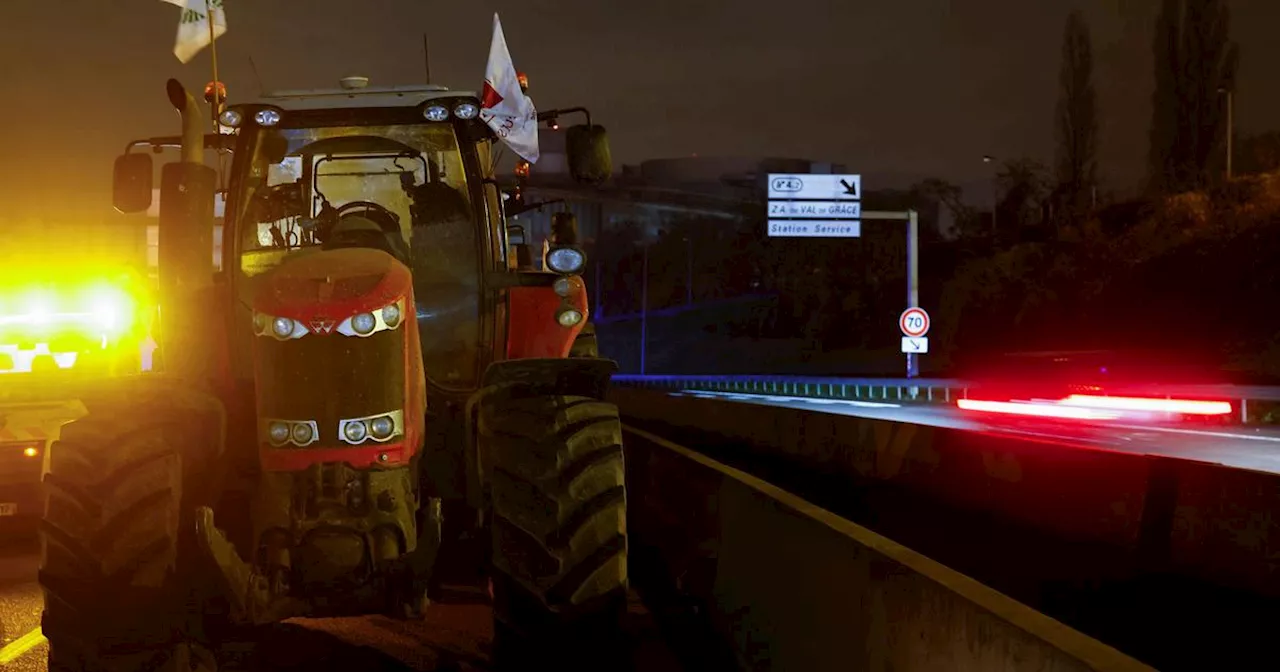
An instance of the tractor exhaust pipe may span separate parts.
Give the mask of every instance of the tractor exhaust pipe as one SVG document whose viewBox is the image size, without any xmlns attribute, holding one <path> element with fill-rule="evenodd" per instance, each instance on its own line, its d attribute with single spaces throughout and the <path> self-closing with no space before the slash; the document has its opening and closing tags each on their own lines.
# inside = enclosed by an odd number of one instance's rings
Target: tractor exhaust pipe
<svg viewBox="0 0 1280 672">
<path fill-rule="evenodd" d="M 170 102 L 179 113 L 182 123 L 182 134 L 181 163 L 204 164 L 204 142 L 203 123 L 201 111 L 196 100 L 177 79 L 171 79 L 167 81 L 166 90 Z"/>
<path fill-rule="evenodd" d="M 213 245 L 214 201 L 217 184 L 217 171 L 204 163 L 203 115 L 194 97 L 175 78 L 167 82 L 168 99 L 181 116 L 183 129 L 180 161 L 164 165 L 161 171 L 158 264 L 160 311 L 159 347 L 166 372 L 197 380 L 207 380 L 213 375 L 214 345 L 211 333 L 218 330 L 202 328 L 213 289 Z"/>
</svg>

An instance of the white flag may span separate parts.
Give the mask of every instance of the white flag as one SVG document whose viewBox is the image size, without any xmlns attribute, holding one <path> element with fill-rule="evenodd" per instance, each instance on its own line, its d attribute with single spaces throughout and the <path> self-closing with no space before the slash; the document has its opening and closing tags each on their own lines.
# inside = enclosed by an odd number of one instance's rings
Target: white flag
<svg viewBox="0 0 1280 672">
<path fill-rule="evenodd" d="M 200 51 L 211 44 L 208 13 L 213 15 L 214 38 L 218 38 L 227 32 L 227 22 L 222 0 L 162 0 L 168 3 L 182 8 L 174 52 L 178 59 L 184 64 L 190 61 Z"/>
<path fill-rule="evenodd" d="M 510 148 L 530 163 L 536 163 L 539 157 L 537 112 L 532 101 L 521 89 L 516 71 L 506 44 L 498 15 L 495 13 L 493 38 L 487 64 L 480 116 Z"/>
</svg>

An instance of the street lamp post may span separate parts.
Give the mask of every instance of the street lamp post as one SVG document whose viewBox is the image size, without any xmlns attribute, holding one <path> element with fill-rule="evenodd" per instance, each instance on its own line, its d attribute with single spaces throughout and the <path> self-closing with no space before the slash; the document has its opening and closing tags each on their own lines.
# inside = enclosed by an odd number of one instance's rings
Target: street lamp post
<svg viewBox="0 0 1280 672">
<path fill-rule="evenodd" d="M 998 181 L 993 174 L 992 181 L 993 209 L 992 214 L 992 232 L 994 238 L 998 233 L 998 221 L 999 193 Z M 988 155 L 984 155 L 981 160 L 986 164 L 993 165 L 996 161 L 995 157 Z"/>
<path fill-rule="evenodd" d="M 649 244 L 643 246 L 642 281 L 641 331 L 640 346 L 640 375 L 646 375 L 647 328 L 648 298 L 648 284 L 649 274 L 648 270 L 649 254 Z"/>
</svg>

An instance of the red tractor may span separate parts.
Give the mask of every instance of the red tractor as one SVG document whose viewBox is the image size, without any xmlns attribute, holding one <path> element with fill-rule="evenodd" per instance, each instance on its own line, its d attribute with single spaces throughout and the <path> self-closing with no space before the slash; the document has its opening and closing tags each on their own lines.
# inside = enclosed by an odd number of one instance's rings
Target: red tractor
<svg viewBox="0 0 1280 672">
<path fill-rule="evenodd" d="M 114 201 L 121 212 L 141 212 L 152 203 L 152 151 L 181 146 L 181 161 L 163 164 L 159 190 L 160 372 L 106 382 L 83 396 L 88 415 L 66 426 L 51 450 L 40 575 L 50 670 L 198 669 L 214 665 L 217 641 L 253 626 L 289 618 L 381 614 L 418 618 L 441 580 L 437 571 L 467 537 L 480 539 L 480 563 L 494 604 L 495 661 L 514 660 L 522 667 L 610 668 L 628 585 L 624 465 L 618 410 L 603 400 L 615 363 L 594 357 L 568 356 L 589 315 L 581 271 L 585 262 L 571 215 L 557 215 L 545 270 L 534 270 L 506 220 L 503 195 L 493 175 L 495 135 L 481 119 L 477 96 L 433 86 L 375 88 L 349 77 L 342 90 L 285 93 L 223 110 L 219 122 L 232 133 L 203 134 L 208 118 L 182 84 L 170 79 L 167 97 L 183 117 L 183 136 L 135 142 L 115 163 Z M 570 129 L 568 160 L 572 176 L 591 183 L 608 177 L 610 158 L 603 128 L 589 124 Z M 227 169 L 221 272 L 209 263 L 220 174 L 205 163 L 211 149 Z"/>
</svg>

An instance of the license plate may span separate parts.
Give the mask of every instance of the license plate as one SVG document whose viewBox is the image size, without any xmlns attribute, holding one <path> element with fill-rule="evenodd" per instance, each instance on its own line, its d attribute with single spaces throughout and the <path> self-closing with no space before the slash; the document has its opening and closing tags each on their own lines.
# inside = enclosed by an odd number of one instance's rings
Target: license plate
<svg viewBox="0 0 1280 672">
<path fill-rule="evenodd" d="M 16 516 L 18 507 L 16 503 L 0 503 L 0 517 L 7 516 Z"/>
</svg>

